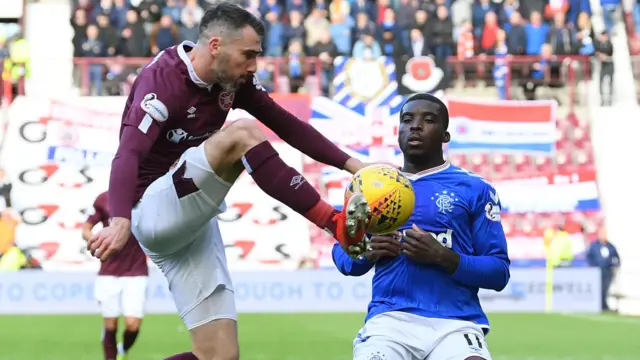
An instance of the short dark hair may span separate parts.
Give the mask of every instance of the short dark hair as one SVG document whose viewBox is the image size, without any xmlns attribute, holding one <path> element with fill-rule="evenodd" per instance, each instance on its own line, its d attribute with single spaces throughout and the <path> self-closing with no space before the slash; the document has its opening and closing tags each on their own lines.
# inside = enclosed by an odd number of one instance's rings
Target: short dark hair
<svg viewBox="0 0 640 360">
<path fill-rule="evenodd" d="M 247 26 L 251 26 L 256 32 L 260 38 L 264 37 L 265 31 L 265 27 L 261 20 L 245 9 L 237 5 L 227 2 L 222 2 L 207 9 L 200 22 L 199 31 L 201 37 L 207 33 L 212 27 L 219 27 L 222 29 L 229 29 L 233 31 L 239 31 Z"/>
<path fill-rule="evenodd" d="M 449 129 L 448 128 L 449 122 L 449 115 L 448 110 L 444 102 L 435 96 L 427 93 L 416 93 L 408 98 L 402 106 L 401 111 L 401 117 L 404 112 L 404 107 L 409 103 L 416 100 L 424 100 L 436 104 L 439 108 L 438 115 L 444 126 L 445 130 Z"/>
</svg>

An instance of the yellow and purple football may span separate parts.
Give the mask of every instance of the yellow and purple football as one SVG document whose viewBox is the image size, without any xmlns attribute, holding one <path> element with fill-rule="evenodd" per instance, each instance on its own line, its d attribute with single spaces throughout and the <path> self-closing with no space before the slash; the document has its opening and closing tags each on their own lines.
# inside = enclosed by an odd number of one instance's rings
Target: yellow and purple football
<svg viewBox="0 0 640 360">
<path fill-rule="evenodd" d="M 345 193 L 345 199 L 354 193 L 362 193 L 368 202 L 371 212 L 371 220 L 367 230 L 368 233 L 378 235 L 387 234 L 395 231 L 407 222 L 413 211 L 415 203 L 415 194 L 410 180 L 396 168 L 389 165 L 375 164 L 363 168 L 354 175 L 347 186 Z"/>
</svg>

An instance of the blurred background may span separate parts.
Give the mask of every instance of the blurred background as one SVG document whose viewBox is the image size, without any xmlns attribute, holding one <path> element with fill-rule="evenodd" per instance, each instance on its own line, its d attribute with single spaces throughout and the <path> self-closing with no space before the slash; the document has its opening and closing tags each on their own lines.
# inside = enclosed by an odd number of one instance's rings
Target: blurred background
<svg viewBox="0 0 640 360">
<path fill-rule="evenodd" d="M 265 22 L 267 30 L 256 76 L 277 102 L 322 132 L 347 152 L 365 162 L 403 162 L 396 140 L 399 110 L 406 97 L 417 92 L 430 92 L 449 103 L 452 140 L 445 149 L 448 160 L 494 182 L 503 204 L 502 220 L 513 265 L 511 284 L 501 293 L 481 291 L 481 299 L 494 325 L 489 339 L 494 359 L 640 359 L 640 343 L 627 337 L 640 329 L 640 289 L 640 254 L 635 213 L 640 197 L 637 191 L 640 117 L 636 74 L 640 71 L 640 5 L 630 0 L 236 0 Z M 0 359 L 99 359 L 101 322 L 92 289 L 98 264 L 88 253 L 80 232 L 96 196 L 107 189 L 111 161 L 117 147 L 121 113 L 127 96 L 140 68 L 161 51 L 184 41 L 197 41 L 199 19 L 214 0 L 0 0 L 0 135 Z M 370 293 L 371 273 L 359 278 L 344 278 L 334 269 L 330 252 L 334 240 L 262 192 L 244 175 L 228 195 L 229 210 L 219 218 L 236 289 L 244 359 L 350 359 L 351 342 L 361 325 Z M 151 272 L 146 324 L 131 359 L 156 359 L 188 349 L 188 336 L 177 315 L 162 275 Z M 267 133 L 283 157 L 307 177 L 335 206 L 341 206 L 347 173 L 318 164 Z M 251 115 L 237 108 L 229 114 L 229 121 Z"/>
</svg>

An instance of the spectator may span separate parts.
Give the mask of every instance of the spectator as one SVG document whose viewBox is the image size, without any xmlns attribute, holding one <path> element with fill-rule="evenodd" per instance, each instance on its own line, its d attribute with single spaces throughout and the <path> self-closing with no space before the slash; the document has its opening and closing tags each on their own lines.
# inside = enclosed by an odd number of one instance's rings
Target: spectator
<svg viewBox="0 0 640 360">
<path fill-rule="evenodd" d="M 313 47 L 324 35 L 329 33 L 330 29 L 330 23 L 326 17 L 326 11 L 318 8 L 314 8 L 311 13 L 304 21 L 304 25 L 306 36 L 306 46 L 309 48 Z"/>
<path fill-rule="evenodd" d="M 155 25 L 150 35 L 149 40 L 152 55 L 157 55 L 161 51 L 178 43 L 178 30 L 176 26 L 173 22 L 172 17 L 168 15 L 163 15 L 160 20 L 160 22 Z"/>
<path fill-rule="evenodd" d="M 285 67 L 286 65 L 285 73 L 289 79 L 290 88 L 292 93 L 297 93 L 304 84 L 306 75 L 306 69 L 304 59 L 304 54 L 302 50 L 302 39 L 294 39 L 289 44 L 288 50 L 285 56 Z"/>
<path fill-rule="evenodd" d="M 148 55 L 148 48 L 146 44 L 146 34 L 142 24 L 140 21 L 136 12 L 132 10 L 127 13 L 127 23 L 121 32 L 121 36 L 118 42 L 116 53 L 127 57 L 143 57 Z"/>
<path fill-rule="evenodd" d="M 422 33 L 423 37 L 428 45 L 428 41 L 431 37 L 431 25 L 427 22 L 428 18 L 428 13 L 424 10 L 418 10 L 415 15 L 415 20 L 412 26 L 412 29 L 417 28 Z"/>
<path fill-rule="evenodd" d="M 544 12 L 545 7 L 549 0 L 524 0 L 520 5 L 520 11 L 524 19 L 530 19 L 534 12 L 541 14 Z"/>
<path fill-rule="evenodd" d="M 606 31 L 601 33 L 595 47 L 596 54 L 601 63 L 600 76 L 600 84 L 601 106 L 612 106 L 613 80 L 614 75 L 613 50 L 613 46 Z"/>
<path fill-rule="evenodd" d="M 116 49 L 118 41 L 118 36 L 117 29 L 113 27 L 109 24 L 109 20 L 107 16 L 103 14 L 99 14 L 96 20 L 100 36 L 100 40 L 106 49 L 106 55 L 111 56 L 116 56 Z"/>
<path fill-rule="evenodd" d="M 298 39 L 302 40 L 306 38 L 305 34 L 305 30 L 302 22 L 303 18 L 302 19 L 302 14 L 296 11 L 292 11 L 289 15 L 289 24 L 286 28 L 285 33 L 285 43 L 290 43 L 294 39 Z"/>
<path fill-rule="evenodd" d="M 636 0 L 633 4 L 633 8 L 632 13 L 634 21 L 635 33 L 636 35 L 640 34 L 640 0 Z"/>
<path fill-rule="evenodd" d="M 367 60 L 376 59 L 383 55 L 379 43 L 375 39 L 372 33 L 365 33 L 361 35 L 361 38 L 354 44 L 352 58 Z"/>
<path fill-rule="evenodd" d="M 351 36 L 352 29 L 354 25 L 353 20 L 351 17 L 345 15 L 341 12 L 337 12 L 331 16 L 331 25 L 330 29 L 332 40 L 335 44 L 340 54 L 347 55 L 351 53 L 352 44 L 351 41 L 352 37 Z"/>
<path fill-rule="evenodd" d="M 94 22 L 99 14 L 105 14 L 109 19 L 112 25 L 116 23 L 115 16 L 113 12 L 113 0 L 100 0 L 98 6 L 94 7 L 92 12 L 90 16 L 89 22 Z"/>
<path fill-rule="evenodd" d="M 72 13 L 77 13 L 75 12 L 79 9 L 83 9 L 86 14 L 91 14 L 94 8 L 94 3 L 90 0 L 78 0 L 76 5 L 73 8 Z"/>
<path fill-rule="evenodd" d="M 73 29 L 74 34 L 72 40 L 74 50 L 73 57 L 81 57 L 83 52 L 82 47 L 86 37 L 87 26 L 87 15 L 84 9 L 79 9 L 74 12 L 74 16 L 71 20 L 71 24 Z"/>
<path fill-rule="evenodd" d="M 356 18 L 359 13 L 365 13 L 369 19 L 375 19 L 378 12 L 375 3 L 368 0 L 356 0 L 352 2 L 351 11 L 351 16 Z"/>
<path fill-rule="evenodd" d="M 507 100 L 507 94 L 506 89 L 507 75 L 509 70 L 506 64 L 506 58 L 509 56 L 506 36 L 506 32 L 500 28 L 496 33 L 496 40 L 494 46 L 487 54 L 495 56 L 495 60 L 493 70 L 493 77 L 498 95 L 499 100 Z"/>
<path fill-rule="evenodd" d="M 376 30 L 376 27 L 373 21 L 368 17 L 366 13 L 358 13 L 356 18 L 356 22 L 355 27 L 353 31 L 353 37 L 354 41 L 361 38 L 365 34 L 374 34 Z"/>
<path fill-rule="evenodd" d="M 380 42 L 380 46 L 382 51 L 383 56 L 395 57 L 399 56 L 403 53 L 403 49 L 392 30 L 388 29 L 383 31 L 382 38 Z"/>
<path fill-rule="evenodd" d="M 459 35 L 461 30 L 460 29 L 464 23 L 469 22 L 471 25 L 472 17 L 472 6 L 473 0 L 456 0 L 451 6 L 451 16 L 454 27 L 454 41 L 458 42 L 457 41 Z"/>
<path fill-rule="evenodd" d="M 378 25 L 382 25 L 385 19 L 384 15 L 388 8 L 389 9 L 393 12 L 393 10 L 390 5 L 390 4 L 389 0 L 378 0 L 377 3 L 377 13 L 375 17 L 370 19 L 372 20 Z"/>
<path fill-rule="evenodd" d="M 569 4 L 568 0 L 549 0 L 548 4 L 545 5 L 545 11 L 544 9 L 545 18 L 549 20 L 554 20 L 557 14 L 561 13 L 563 15 L 563 19 L 569 8 Z"/>
<path fill-rule="evenodd" d="M 162 10 L 162 15 L 164 16 L 168 16 L 172 21 L 172 23 L 179 23 L 181 18 L 182 11 L 182 7 L 178 4 L 177 0 L 166 0 L 166 5 Z M 162 21 L 162 18 L 159 20 Z"/>
<path fill-rule="evenodd" d="M 263 16 L 260 11 L 261 1 L 259 0 L 249 0 L 247 5 L 245 7 L 248 11 L 258 18 L 263 18 Z"/>
<path fill-rule="evenodd" d="M 470 58 L 474 56 L 475 48 L 475 44 L 473 32 L 473 27 L 470 21 L 466 21 L 461 24 L 460 29 L 460 33 L 457 40 L 457 59 L 463 59 Z"/>
<path fill-rule="evenodd" d="M 605 228 L 603 226 L 599 232 L 597 241 L 593 242 L 587 251 L 587 259 L 589 266 L 600 268 L 602 281 L 601 291 L 602 311 L 609 311 L 607 300 L 610 287 L 620 266 L 620 259 L 616 248 L 613 244 L 609 242 Z"/>
<path fill-rule="evenodd" d="M 525 28 L 522 24 L 523 24 L 522 18 L 519 12 L 515 11 L 516 12 L 511 13 L 510 20 L 510 25 L 509 29 L 507 33 L 507 43 L 508 53 L 512 55 L 524 55 L 527 47 L 527 36 Z"/>
<path fill-rule="evenodd" d="M 266 50 L 265 54 L 270 57 L 278 57 L 282 56 L 284 46 L 285 30 L 284 26 L 280 21 L 276 12 L 270 11 L 265 15 L 266 23 L 266 30 L 265 41 L 264 39 Z"/>
<path fill-rule="evenodd" d="M 127 96 L 137 74 L 135 70 L 129 67 L 123 65 L 121 56 L 117 56 L 114 60 L 107 64 L 107 73 L 105 76 L 104 88 L 107 95 L 114 96 Z"/>
<path fill-rule="evenodd" d="M 277 3 L 277 0 L 265 0 L 265 1 L 261 7 L 261 12 L 265 17 L 269 12 L 275 13 L 279 21 L 283 13 L 281 6 Z"/>
<path fill-rule="evenodd" d="M 111 16 L 111 21 L 112 25 L 119 29 L 123 29 L 126 24 L 127 13 L 129 9 L 129 7 L 125 1 L 126 0 L 114 0 L 114 5 L 112 9 Z"/>
<path fill-rule="evenodd" d="M 601 6 L 602 6 L 603 18 L 605 24 L 605 28 L 608 34 L 614 34 L 615 28 L 614 30 L 615 25 L 614 16 L 621 3 L 620 0 L 600 0 Z"/>
<path fill-rule="evenodd" d="M 400 5 L 396 12 L 396 22 L 399 29 L 397 36 L 402 46 L 406 49 L 410 49 L 410 35 L 409 35 L 411 27 L 414 21 L 415 14 L 418 8 L 417 5 L 417 0 L 400 0 Z M 462 1 L 471 1 L 469 0 L 459 0 L 455 3 Z"/>
<path fill-rule="evenodd" d="M 552 50 L 555 55 L 570 55 L 574 53 L 573 49 L 575 48 L 574 42 L 575 36 L 572 30 L 567 28 L 565 22 L 565 14 L 562 12 L 556 12 L 554 16 L 554 25 L 549 29 L 546 42 L 552 46 Z"/>
<path fill-rule="evenodd" d="M 578 54 L 583 55 L 589 56 L 595 54 L 595 47 L 594 40 L 595 36 L 592 28 L 590 18 L 586 12 L 581 12 L 578 18 L 577 25 L 576 38 L 575 43 L 578 48 Z"/>
<path fill-rule="evenodd" d="M 510 20 L 513 14 L 519 11 L 520 5 L 518 0 L 505 0 L 499 10 L 498 14 L 500 23 L 504 24 L 504 30 L 508 33 L 511 27 Z"/>
<path fill-rule="evenodd" d="M 182 13 L 182 24 L 180 30 L 179 42 L 186 41 L 197 42 L 199 35 L 199 30 L 198 23 L 195 17 L 198 13 L 196 12 L 187 11 Z"/>
<path fill-rule="evenodd" d="M 310 49 L 310 54 L 319 58 L 322 65 L 321 76 L 322 90 L 325 95 L 328 95 L 330 83 L 333 76 L 333 62 L 335 57 L 338 56 L 338 50 L 331 38 L 329 31 L 325 31 L 327 32 L 321 33 L 319 41 Z"/>
<path fill-rule="evenodd" d="M 349 2 L 346 0 L 333 0 L 330 2 L 329 9 L 329 13 L 332 19 L 335 16 L 343 17 L 341 16 L 347 17 L 349 16 L 351 12 L 351 8 Z"/>
<path fill-rule="evenodd" d="M 305 1 L 301 0 L 288 0 L 287 3 L 287 11 L 290 13 L 294 11 L 299 13 L 303 17 L 307 15 L 308 14 L 308 10 L 306 0 Z"/>
<path fill-rule="evenodd" d="M 544 80 L 548 78 L 551 68 L 551 62 L 553 54 L 551 45 L 547 44 L 542 44 L 540 51 L 540 60 L 531 65 L 531 70 L 530 75 L 532 81 L 527 82 L 524 86 L 524 93 L 527 100 L 536 100 L 536 91 L 538 87 Z"/>
<path fill-rule="evenodd" d="M 158 22 L 162 14 L 162 10 L 158 3 L 154 0 L 143 0 L 138 7 L 138 10 L 141 12 L 139 17 L 144 24 L 149 24 L 150 26 L 148 30 L 150 32 L 152 25 Z M 129 15 L 127 15 L 128 18 L 126 27 L 130 24 Z"/>
<path fill-rule="evenodd" d="M 530 19 L 530 23 L 525 26 L 526 40 L 527 45 L 526 46 L 525 51 L 527 55 L 539 55 L 543 44 L 545 43 L 549 29 L 548 25 L 543 23 L 540 13 L 536 11 L 531 13 Z"/>
<path fill-rule="evenodd" d="M 107 53 L 104 45 L 99 38 L 99 28 L 95 25 L 90 25 L 87 27 L 86 38 L 82 45 L 82 57 L 105 57 Z M 98 63 L 89 65 L 89 76 L 90 82 L 98 96 L 102 95 L 102 83 L 104 68 L 102 64 Z"/>
<path fill-rule="evenodd" d="M 274 68 L 273 64 L 268 62 L 263 59 L 258 59 L 257 64 L 257 69 L 255 74 L 263 87 L 266 91 L 270 92 L 274 92 L 274 77 L 273 73 Z"/>
<path fill-rule="evenodd" d="M 411 50 L 409 53 L 410 57 L 417 57 L 430 55 L 430 52 L 428 44 L 425 39 L 422 31 L 417 28 L 412 29 L 410 34 L 411 40 Z"/>
<path fill-rule="evenodd" d="M 380 31 L 380 35 L 382 35 L 382 32 L 389 31 L 393 32 L 395 34 L 398 28 L 396 24 L 396 14 L 393 9 L 389 8 L 386 8 L 383 14 L 383 19 L 381 25 L 378 29 Z"/>
<path fill-rule="evenodd" d="M 481 41 L 481 52 L 485 53 L 489 52 L 494 48 L 496 41 L 497 37 L 497 33 L 500 29 L 499 25 L 497 22 L 497 15 L 491 11 L 486 13 L 484 22 L 484 26 L 482 30 Z"/>
<path fill-rule="evenodd" d="M 437 66 L 443 69 L 447 67 L 447 58 L 453 54 L 453 23 L 449 17 L 449 13 L 447 7 L 441 4 L 436 11 L 436 18 L 433 22 L 432 29 L 432 39 L 431 46 Z"/>
<path fill-rule="evenodd" d="M 196 0 L 187 0 L 185 7 L 182 9 L 180 17 L 180 23 L 183 25 L 188 21 L 195 24 L 199 23 L 204 14 L 204 10 L 198 5 Z M 189 15 L 191 20 L 186 20 L 190 18 Z"/>
<path fill-rule="evenodd" d="M 575 27 L 576 23 L 577 25 L 579 14 L 585 12 L 590 19 L 592 12 L 590 4 L 590 0 L 569 0 L 570 5 L 567 14 L 567 24 Z"/>
<path fill-rule="evenodd" d="M 494 7 L 490 1 L 491 0 L 480 0 L 473 4 L 472 13 L 472 20 L 474 28 L 474 34 L 477 38 L 481 38 L 482 29 L 483 29 L 486 16 L 487 12 L 494 11 Z"/>
</svg>

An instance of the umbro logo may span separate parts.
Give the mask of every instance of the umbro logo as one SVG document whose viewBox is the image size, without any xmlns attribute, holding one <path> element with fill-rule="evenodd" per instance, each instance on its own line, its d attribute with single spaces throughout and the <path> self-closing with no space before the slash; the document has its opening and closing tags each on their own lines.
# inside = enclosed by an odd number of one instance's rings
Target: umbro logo
<svg viewBox="0 0 640 360">
<path fill-rule="evenodd" d="M 307 180 L 301 175 L 297 175 L 293 177 L 290 183 L 290 186 L 295 188 L 296 190 Z"/>
<path fill-rule="evenodd" d="M 196 108 L 192 106 L 193 107 L 191 107 L 187 110 L 188 114 L 187 118 L 194 118 L 196 115 L 195 116 Z"/>
</svg>

